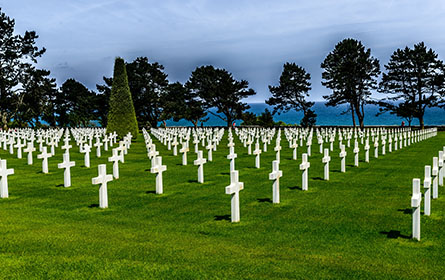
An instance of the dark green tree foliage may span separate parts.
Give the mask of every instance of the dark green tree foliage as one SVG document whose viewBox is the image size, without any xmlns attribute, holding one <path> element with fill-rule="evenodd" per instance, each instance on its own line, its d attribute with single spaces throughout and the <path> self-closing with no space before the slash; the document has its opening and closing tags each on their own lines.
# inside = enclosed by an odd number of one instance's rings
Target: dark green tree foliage
<svg viewBox="0 0 445 280">
<path fill-rule="evenodd" d="M 36 63 L 38 58 L 45 52 L 45 48 L 39 49 L 35 46 L 35 41 L 38 37 L 34 31 L 26 31 L 24 35 L 18 35 L 14 34 L 15 21 L 0 10 L 0 122 L 4 127 L 6 124 L 16 111 L 16 108 L 13 103 L 16 99 L 15 94 L 20 88 L 19 84 L 21 76 L 25 73 L 27 69 L 31 68 L 33 63 Z"/>
<path fill-rule="evenodd" d="M 95 99 L 96 109 L 96 118 L 99 122 L 102 127 L 106 127 L 107 125 L 107 116 L 109 108 L 109 100 L 111 95 L 112 79 L 112 78 L 103 77 L 103 79 L 105 83 L 105 85 L 96 85 L 97 91 L 98 89 L 99 94 L 97 94 Z"/>
<path fill-rule="evenodd" d="M 317 116 L 313 110 L 309 109 L 304 112 L 304 115 L 301 121 L 300 120 L 300 125 L 303 127 L 313 127 L 316 123 L 316 116 Z"/>
<path fill-rule="evenodd" d="M 243 113 L 241 118 L 243 122 L 242 123 L 241 125 L 257 125 L 257 117 L 254 113 L 250 112 L 247 112 Z"/>
<path fill-rule="evenodd" d="M 163 102 L 166 97 L 168 84 L 167 76 L 164 72 L 164 67 L 157 62 L 149 63 L 147 57 L 139 57 L 131 63 L 127 63 L 127 71 L 130 90 L 132 94 L 136 115 L 140 127 L 147 126 L 157 127 L 158 122 L 163 120 Z"/>
<path fill-rule="evenodd" d="M 69 126 L 73 127 L 78 126 L 90 126 L 90 120 L 95 119 L 95 109 L 96 105 L 95 100 L 95 93 L 89 90 L 81 83 L 73 79 L 69 79 L 60 87 L 56 100 L 56 107 L 55 109 L 57 122 L 59 126 Z"/>
<path fill-rule="evenodd" d="M 164 107 L 163 112 L 163 118 L 164 120 L 172 118 L 175 121 L 179 121 L 180 119 L 184 119 L 193 123 L 194 126 L 197 127 L 199 121 L 203 122 L 207 120 L 206 119 L 207 114 L 204 109 L 204 105 L 202 101 L 189 89 L 180 83 L 176 82 L 168 86 L 168 93 L 165 98 L 163 102 Z"/>
<path fill-rule="evenodd" d="M 262 126 L 263 127 L 273 127 L 275 124 L 272 113 L 266 108 L 264 112 L 260 113 L 262 114 L 258 116 L 257 121 L 258 125 Z"/>
<path fill-rule="evenodd" d="M 138 131 L 138 126 L 136 118 L 135 111 L 129 86 L 128 81 L 125 63 L 123 59 L 118 57 L 115 61 L 113 80 L 110 99 L 109 102 L 109 111 L 107 119 L 107 131 L 110 132 L 116 131 L 119 138 L 124 137 L 129 131 L 136 138 Z"/>
<path fill-rule="evenodd" d="M 251 107 L 241 101 L 242 99 L 256 94 L 253 89 L 248 89 L 248 82 L 244 80 L 238 81 L 234 79 L 232 75 L 224 69 L 219 69 L 212 66 L 202 66 L 196 68 L 187 82 L 185 86 L 189 89 L 201 99 L 206 110 L 213 108 L 217 108 L 217 113 L 210 111 L 208 112 L 227 122 L 227 126 L 230 127 L 234 121 L 241 118 L 244 111 Z"/>
<path fill-rule="evenodd" d="M 379 101 L 374 103 L 380 106 L 379 111 L 379 113 L 375 114 L 378 116 L 386 112 L 388 112 L 399 117 L 406 119 L 410 127 L 416 111 L 416 105 L 413 103 L 409 101 L 401 102 L 397 102 L 399 103 L 392 101 L 393 102 L 383 101 Z"/>
<path fill-rule="evenodd" d="M 356 114 L 362 129 L 364 126 L 364 106 L 369 100 L 372 90 L 377 88 L 377 84 L 376 79 L 380 72 L 379 61 L 375 58 L 371 56 L 371 50 L 364 47 L 361 42 L 353 39 L 345 39 L 336 45 L 333 51 L 328 54 L 321 66 L 325 70 L 322 74 L 323 79 L 322 84 L 332 90 L 332 94 L 324 97 L 328 101 L 325 106 L 336 106 L 342 104 L 348 104 L 351 112 L 354 126 L 356 126 L 355 117 Z"/>
<path fill-rule="evenodd" d="M 303 68 L 293 63 L 285 63 L 283 67 L 283 71 L 280 77 L 280 81 L 278 86 L 269 86 L 269 90 L 272 94 L 272 97 L 265 101 L 269 105 L 274 106 L 273 113 L 287 112 L 292 109 L 296 111 L 303 111 L 305 117 L 310 116 L 312 121 L 315 125 L 316 115 L 310 108 L 314 105 L 314 102 L 307 101 L 304 99 L 310 95 L 308 93 L 311 88 L 310 79 L 310 74 L 306 72 Z M 308 120 L 304 120 L 304 124 L 309 124 Z M 309 111 L 311 111 L 309 116 Z"/>
<path fill-rule="evenodd" d="M 57 88 L 55 79 L 49 77 L 50 72 L 46 70 L 42 70 L 28 67 L 21 76 L 22 89 L 14 97 L 14 103 L 16 110 L 14 115 L 15 125 L 37 127 L 41 127 L 41 120 L 46 121 L 51 127 L 56 125 L 54 106 L 54 102 L 57 95 Z"/>
<path fill-rule="evenodd" d="M 438 59 L 438 55 L 431 49 L 427 49 L 423 42 L 417 44 L 411 49 L 407 47 L 403 49 L 398 49 L 392 54 L 389 62 L 385 67 L 388 73 L 384 73 L 380 85 L 380 91 L 393 96 L 388 98 L 380 103 L 386 109 L 391 111 L 403 109 L 401 111 L 412 110 L 410 114 L 419 119 L 420 126 L 424 128 L 424 115 L 426 108 L 438 106 L 444 103 L 445 87 L 444 62 Z M 400 108 L 397 106 L 390 105 L 395 101 L 402 101 L 404 105 Z"/>
</svg>

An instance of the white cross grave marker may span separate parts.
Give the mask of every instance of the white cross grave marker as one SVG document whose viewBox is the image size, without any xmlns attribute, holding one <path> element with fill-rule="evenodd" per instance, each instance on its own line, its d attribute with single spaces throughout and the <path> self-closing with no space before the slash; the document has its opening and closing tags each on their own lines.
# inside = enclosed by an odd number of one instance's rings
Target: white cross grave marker
<svg viewBox="0 0 445 280">
<path fill-rule="evenodd" d="M 240 191 L 244 189 L 244 183 L 240 182 L 239 181 L 238 171 L 232 171 L 230 175 L 230 185 L 225 188 L 226 194 L 230 194 L 231 196 L 231 222 L 239 222 L 240 220 L 240 214 L 239 195 L 239 191 Z"/>
<path fill-rule="evenodd" d="M 63 162 L 58 164 L 58 167 L 59 169 L 64 168 L 64 187 L 70 187 L 71 185 L 71 177 L 70 168 L 76 165 L 74 161 L 70 162 L 70 157 L 69 153 L 65 153 L 64 155 L 63 153 Z"/>
<path fill-rule="evenodd" d="M 41 154 L 37 155 L 38 160 L 39 159 L 42 159 L 42 172 L 46 174 L 47 172 L 48 174 L 48 158 L 50 158 L 52 156 L 50 152 L 49 154 L 47 151 L 47 147 L 46 146 L 41 149 L 43 150 Z"/>
<path fill-rule="evenodd" d="M 300 170 L 303 170 L 302 177 L 302 190 L 304 191 L 308 190 L 308 169 L 310 166 L 310 162 L 308 162 L 308 155 L 305 153 L 303 153 L 302 156 L 302 162 L 299 167 L 300 167 Z"/>
<path fill-rule="evenodd" d="M 98 165 L 98 177 L 92 178 L 92 184 L 97 185 L 95 184 L 99 184 L 101 185 L 99 189 L 99 207 L 102 208 L 108 208 L 108 201 L 107 186 L 107 182 L 109 182 L 113 180 L 113 176 L 111 175 L 107 175 L 106 172 L 106 166 L 105 164 L 102 164 Z"/>
<path fill-rule="evenodd" d="M 279 170 L 279 164 L 280 162 L 276 160 L 275 159 L 272 163 L 272 171 L 273 172 L 269 173 L 269 180 L 273 180 L 273 203 L 280 203 L 279 185 L 279 181 L 280 177 L 282 177 L 283 174 L 281 170 Z"/>
<path fill-rule="evenodd" d="M 157 155 L 155 166 L 151 168 L 150 172 L 152 173 L 156 173 L 156 194 L 162 194 L 163 192 L 163 177 L 162 173 L 167 170 L 167 166 L 166 165 L 162 165 L 162 157 L 158 156 Z"/>
<path fill-rule="evenodd" d="M 413 194 L 411 200 L 411 207 L 413 208 L 412 215 L 412 238 L 417 240 L 420 241 L 420 206 L 421 204 L 422 196 L 420 192 L 420 179 L 413 179 Z"/>
<path fill-rule="evenodd" d="M 198 155 L 196 160 L 194 161 L 194 165 L 198 165 L 198 181 L 199 183 L 203 183 L 204 181 L 204 173 L 203 166 L 207 161 L 207 160 L 203 158 L 203 153 L 202 151 L 198 151 Z"/>
<path fill-rule="evenodd" d="M 8 187 L 8 183 L 7 176 L 14 174 L 14 169 L 7 169 L 7 161 L 5 160 L 0 160 L 0 194 L 1 198 L 8 198 L 9 196 Z"/>
</svg>

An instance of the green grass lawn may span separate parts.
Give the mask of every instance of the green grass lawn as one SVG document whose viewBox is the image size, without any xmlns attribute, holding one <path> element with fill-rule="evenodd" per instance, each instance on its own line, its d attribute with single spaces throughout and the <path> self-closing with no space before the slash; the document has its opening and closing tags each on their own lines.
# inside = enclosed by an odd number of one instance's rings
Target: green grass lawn
<svg viewBox="0 0 445 280">
<path fill-rule="evenodd" d="M 360 167 L 353 167 L 353 144 L 348 150 L 346 173 L 340 173 L 340 161 L 337 141 L 332 154 L 330 181 L 323 181 L 323 166 L 316 142 L 312 148 L 311 166 L 309 170 L 309 191 L 301 191 L 301 153 L 307 149 L 298 148 L 298 161 L 292 161 L 292 152 L 282 134 L 281 168 L 284 174 L 280 182 L 281 204 L 272 205 L 272 184 L 268 177 L 275 154 L 272 144 L 261 156 L 261 169 L 255 169 L 255 157 L 248 154 L 236 137 L 236 167 L 245 189 L 240 193 L 241 223 L 230 223 L 230 195 L 225 195 L 225 188 L 230 182 L 228 153 L 227 132 L 213 157 L 214 161 L 204 165 L 205 184 L 197 184 L 197 167 L 193 166 L 194 152 L 189 153 L 188 166 L 181 166 L 181 153 L 176 157 L 156 140 L 157 147 L 167 167 L 164 177 L 164 195 L 155 195 L 155 175 L 149 172 L 150 164 L 141 134 L 132 145 L 124 164 L 120 164 L 120 179 L 108 183 L 109 209 L 98 209 L 98 185 L 91 185 L 91 178 L 97 176 L 97 165 L 107 163 L 108 174 L 112 174 L 112 163 L 106 162 L 112 151 L 104 152 L 99 160 L 95 156 L 95 148 L 91 154 L 91 168 L 83 167 L 83 155 L 78 153 L 78 146 L 71 149 L 71 160 L 77 161 L 72 171 L 72 188 L 63 188 L 63 170 L 56 167 L 63 160 L 60 146 L 55 157 L 49 159 L 49 174 L 41 174 L 41 161 L 34 158 L 34 166 L 28 166 L 25 153 L 23 159 L 17 159 L 6 151 L 0 149 L 0 158 L 8 160 L 8 167 L 15 169 L 15 174 L 9 177 L 9 199 L 0 199 L 0 279 L 217 279 L 339 278 L 406 279 L 445 279 L 445 208 L 444 187 L 439 187 L 439 199 L 432 201 L 432 216 L 421 216 L 421 242 L 411 240 L 411 211 L 412 178 L 423 178 L 424 168 L 445 144 L 445 133 L 378 158 L 374 160 L 374 147 L 370 151 L 370 163 L 364 163 L 364 151 L 361 145 Z"/>
</svg>

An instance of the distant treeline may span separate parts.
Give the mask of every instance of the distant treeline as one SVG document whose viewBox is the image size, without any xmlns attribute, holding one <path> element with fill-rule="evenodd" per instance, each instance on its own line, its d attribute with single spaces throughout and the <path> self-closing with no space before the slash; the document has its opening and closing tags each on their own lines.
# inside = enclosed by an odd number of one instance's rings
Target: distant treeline
<svg viewBox="0 0 445 280">
<path fill-rule="evenodd" d="M 305 69 L 291 62 L 284 63 L 283 71 L 277 84 L 268 86 L 272 96 L 265 102 L 273 107 L 273 112 L 267 111 L 258 116 L 245 111 L 250 107 L 243 99 L 257 93 L 249 87 L 248 81 L 235 79 L 229 71 L 208 65 L 196 68 L 184 84 L 178 82 L 170 83 L 162 65 L 156 62 L 149 62 L 148 57 L 138 57 L 134 61 L 125 63 L 128 77 L 128 82 L 139 127 L 155 126 L 159 123 L 171 119 L 176 121 L 183 119 L 192 122 L 195 126 L 206 121 L 208 114 L 212 114 L 226 122 L 228 127 L 236 120 L 242 119 L 245 124 L 274 125 L 272 114 L 294 110 L 304 112 L 300 123 L 303 127 L 316 125 L 316 115 L 312 109 L 314 103 L 307 100 L 311 88 L 310 75 Z M 409 125 L 414 118 L 419 119 L 420 127 L 424 126 L 423 116 L 428 107 L 445 107 L 445 83 L 444 64 L 434 51 L 421 42 L 413 46 L 395 50 L 388 63 L 384 65 L 385 71 L 381 74 L 380 63 L 360 41 L 353 39 L 344 39 L 335 46 L 321 64 L 323 85 L 331 90 L 331 94 L 325 96 L 327 106 L 346 104 L 354 126 L 356 116 L 360 126 L 364 126 L 365 104 L 378 104 L 381 112 L 389 112 L 407 120 Z M 96 91 L 90 90 L 74 79 L 68 79 L 60 87 L 50 76 L 50 70 L 36 68 L 37 59 L 45 53 L 45 48 L 38 49 L 35 41 L 39 36 L 33 31 L 26 31 L 22 36 L 14 33 L 15 22 L 0 10 L 0 123 L 2 127 L 13 126 L 23 126 L 40 127 L 43 121 L 51 126 L 91 126 L 93 120 L 106 127 L 110 96 L 113 78 L 103 77 L 104 83 L 96 85 Z M 388 96 L 380 100 L 371 99 L 371 93 L 376 90 Z M 376 82 L 381 76 L 381 83 Z"/>
</svg>

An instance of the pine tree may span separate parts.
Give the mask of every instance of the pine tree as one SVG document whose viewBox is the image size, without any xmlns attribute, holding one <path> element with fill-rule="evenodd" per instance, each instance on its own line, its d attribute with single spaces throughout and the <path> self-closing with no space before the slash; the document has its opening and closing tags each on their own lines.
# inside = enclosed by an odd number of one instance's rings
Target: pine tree
<svg viewBox="0 0 445 280">
<path fill-rule="evenodd" d="M 129 131 L 135 138 L 138 131 L 138 127 L 134 107 L 130 90 L 128 83 L 128 80 L 125 63 L 123 59 L 118 57 L 115 61 L 114 73 L 111 94 L 109 102 L 109 110 L 107 120 L 108 120 L 107 127 L 107 131 L 110 132 L 116 131 L 119 138 L 123 138 Z"/>
</svg>

